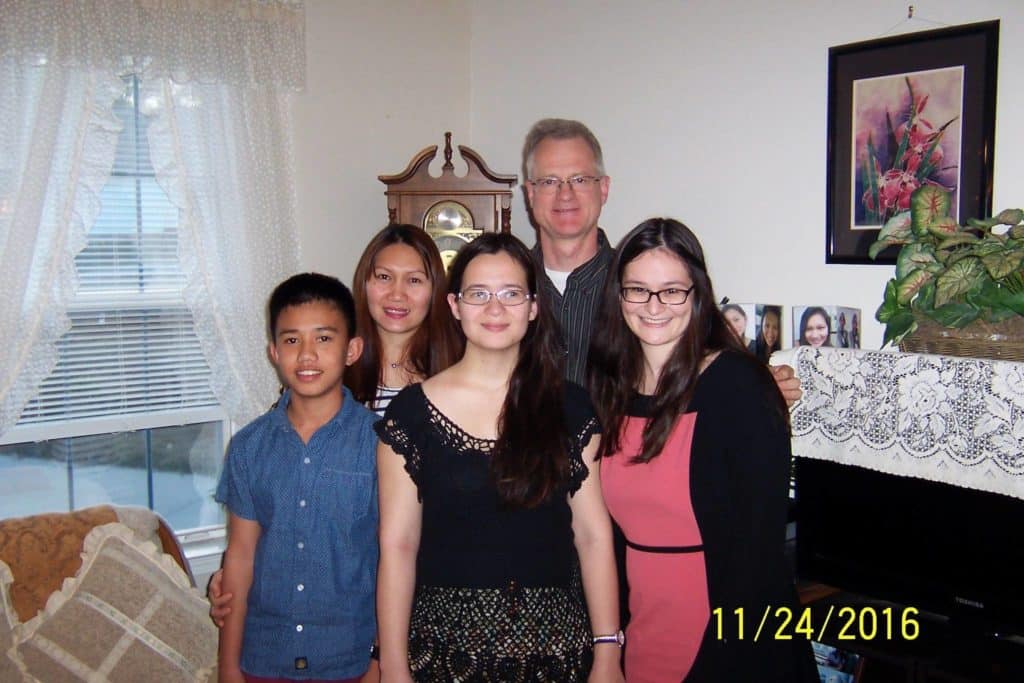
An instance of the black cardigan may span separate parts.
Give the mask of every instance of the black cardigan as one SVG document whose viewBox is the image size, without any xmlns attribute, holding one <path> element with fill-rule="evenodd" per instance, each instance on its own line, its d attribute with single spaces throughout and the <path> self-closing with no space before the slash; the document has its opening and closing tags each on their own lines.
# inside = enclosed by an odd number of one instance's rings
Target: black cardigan
<svg viewBox="0 0 1024 683">
<path fill-rule="evenodd" d="M 719 683 L 769 682 L 818 682 L 810 642 L 793 632 L 798 611 L 793 576 L 784 552 L 791 453 L 789 431 L 781 410 L 777 386 L 758 360 L 745 354 L 724 351 L 702 374 L 687 412 L 698 412 L 691 450 L 690 496 L 704 547 L 710 609 L 722 608 L 721 639 L 718 619 L 712 614 L 693 668 L 686 680 Z M 793 640 L 776 640 L 775 633 L 782 621 L 769 616 L 759 640 L 753 642 L 764 608 L 790 607 L 795 617 L 783 633 L 794 636 Z M 745 636 L 740 640 L 734 611 L 743 607 Z"/>
</svg>

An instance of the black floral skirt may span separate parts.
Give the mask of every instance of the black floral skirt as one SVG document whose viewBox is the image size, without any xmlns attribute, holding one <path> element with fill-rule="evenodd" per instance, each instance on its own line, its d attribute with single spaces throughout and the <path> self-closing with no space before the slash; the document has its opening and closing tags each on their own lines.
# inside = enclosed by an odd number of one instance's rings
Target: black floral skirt
<svg viewBox="0 0 1024 683">
<path fill-rule="evenodd" d="M 504 682 L 553 681 L 568 683 L 586 681 L 592 662 L 592 648 L 589 622 L 581 591 L 576 587 L 521 588 L 511 581 L 506 589 L 476 589 L 418 586 L 415 594 L 410 625 L 409 659 L 414 679 L 421 683 L 450 682 Z"/>
</svg>

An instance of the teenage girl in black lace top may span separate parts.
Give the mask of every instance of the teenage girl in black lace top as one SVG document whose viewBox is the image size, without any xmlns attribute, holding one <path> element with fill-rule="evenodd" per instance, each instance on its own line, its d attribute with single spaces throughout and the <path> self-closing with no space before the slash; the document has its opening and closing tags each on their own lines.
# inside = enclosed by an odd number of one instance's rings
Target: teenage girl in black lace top
<svg viewBox="0 0 1024 683">
<path fill-rule="evenodd" d="M 616 644 L 591 645 L 593 636 L 618 632 L 617 591 L 609 520 L 601 498 L 597 467 L 591 468 L 599 439 L 592 410 L 583 390 L 563 382 L 550 316 L 536 301 L 536 277 L 528 249 L 509 234 L 486 234 L 465 247 L 452 265 L 448 301 L 466 336 L 466 352 L 459 362 L 422 384 L 408 387 L 394 399 L 377 429 L 382 441 L 378 452 L 381 516 L 381 553 L 377 596 L 382 681 L 534 681 L 622 681 Z M 579 578 L 587 603 L 580 599 Z"/>
</svg>

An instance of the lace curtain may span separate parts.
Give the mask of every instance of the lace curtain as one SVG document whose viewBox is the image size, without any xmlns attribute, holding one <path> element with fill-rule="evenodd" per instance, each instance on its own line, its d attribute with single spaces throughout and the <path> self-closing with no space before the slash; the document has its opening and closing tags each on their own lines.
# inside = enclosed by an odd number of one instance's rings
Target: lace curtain
<svg viewBox="0 0 1024 683">
<path fill-rule="evenodd" d="M 265 355 L 264 306 L 273 285 L 299 269 L 295 216 L 290 133 L 290 93 L 304 86 L 304 19 L 301 1 L 264 0 L 5 0 L 0 15 L 0 271 L 6 291 L 0 302 L 0 433 L 11 427 L 57 360 L 56 342 L 69 327 L 66 311 L 76 283 L 74 260 L 99 210 L 97 196 L 112 168 L 119 127 L 110 106 L 124 86 L 118 77 L 129 67 L 141 77 L 146 111 L 153 119 L 149 138 L 158 182 L 181 212 L 179 255 L 187 280 L 186 295 L 212 376 L 213 390 L 233 420 L 244 423 L 265 410 L 276 394 L 277 383 Z"/>
<path fill-rule="evenodd" d="M 118 77 L 80 68 L 56 68 L 44 62 L 19 61 L 5 54 L 0 62 L 0 276 L 5 288 L 0 300 L 0 347 L 4 358 L 0 362 L 0 433 L 15 424 L 22 410 L 57 362 L 56 342 L 71 326 L 65 311 L 75 287 L 74 256 L 84 247 L 87 231 L 99 212 L 98 196 L 110 173 L 120 125 L 111 112 L 111 104 L 123 87 Z"/>
<path fill-rule="evenodd" d="M 165 79 L 143 81 L 142 99 L 155 109 L 150 129 L 150 152 L 159 183 L 180 211 L 179 254 L 187 280 L 185 294 L 211 374 L 213 392 L 235 422 L 243 425 L 267 410 L 277 396 L 278 382 L 266 357 L 266 302 L 275 284 L 299 270 L 293 199 L 288 107 L 285 98 L 268 88 L 197 84 L 181 87 Z"/>
</svg>

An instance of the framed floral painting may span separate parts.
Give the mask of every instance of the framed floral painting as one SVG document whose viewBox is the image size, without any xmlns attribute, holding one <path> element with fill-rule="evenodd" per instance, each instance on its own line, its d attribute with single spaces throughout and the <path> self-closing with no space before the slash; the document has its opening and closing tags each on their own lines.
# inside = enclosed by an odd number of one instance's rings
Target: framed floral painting
<svg viewBox="0 0 1024 683">
<path fill-rule="evenodd" d="M 885 223 L 909 207 L 910 194 L 923 184 L 935 184 L 953 192 L 957 220 L 990 215 L 991 207 L 999 21 L 992 21 L 921 32 L 834 47 L 829 50 L 827 171 L 826 263 L 894 264 L 899 247 L 891 247 L 872 261 L 867 250 Z"/>
</svg>

